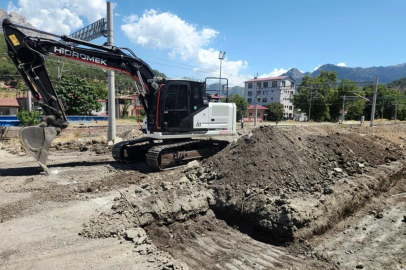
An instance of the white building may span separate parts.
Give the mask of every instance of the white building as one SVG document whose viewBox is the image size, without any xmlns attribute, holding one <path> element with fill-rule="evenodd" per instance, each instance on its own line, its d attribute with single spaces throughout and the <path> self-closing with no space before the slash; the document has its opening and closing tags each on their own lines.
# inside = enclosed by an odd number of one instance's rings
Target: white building
<svg viewBox="0 0 406 270">
<path fill-rule="evenodd" d="M 251 105 L 254 105 L 256 101 L 258 105 L 266 106 L 271 103 L 276 102 L 283 104 L 285 109 L 284 114 L 284 118 L 293 118 L 293 102 L 292 104 L 293 95 L 295 92 L 296 81 L 292 77 L 288 76 L 280 76 L 278 77 L 258 78 L 250 80 L 245 82 L 244 97 L 247 102 Z"/>
</svg>

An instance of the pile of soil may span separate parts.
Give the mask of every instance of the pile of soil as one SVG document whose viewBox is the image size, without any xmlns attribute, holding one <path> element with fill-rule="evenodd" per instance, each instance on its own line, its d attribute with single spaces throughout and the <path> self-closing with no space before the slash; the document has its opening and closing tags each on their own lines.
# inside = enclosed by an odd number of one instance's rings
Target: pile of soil
<svg viewBox="0 0 406 270">
<path fill-rule="evenodd" d="M 389 141 L 375 143 L 376 137 L 369 135 L 334 133 L 326 135 L 316 135 L 297 127 L 286 129 L 271 127 L 261 127 L 237 141 L 215 156 L 204 161 L 201 169 L 195 172 L 197 177 L 208 183 L 209 188 L 213 190 L 216 201 L 211 207 L 216 211 L 227 212 L 231 219 L 241 219 L 250 220 L 250 225 L 255 224 L 258 228 L 270 233 L 272 238 L 283 241 L 295 239 L 300 228 L 313 227 L 308 233 L 321 233 L 331 226 L 332 221 L 342 218 L 345 212 L 354 210 L 382 189 L 386 189 L 391 181 L 396 181 L 403 173 L 396 174 L 399 168 L 376 168 L 381 164 L 388 164 L 402 157 L 402 149 Z M 331 216 L 325 215 L 329 211 Z M 365 177 L 370 174 L 374 177 Z"/>
<path fill-rule="evenodd" d="M 215 156 L 203 161 L 202 165 L 195 164 L 184 170 L 183 177 L 168 182 L 163 171 L 161 182 L 155 183 L 144 183 L 127 192 L 124 196 L 117 197 L 109 213 L 103 213 L 86 224 L 81 234 L 90 238 L 109 237 L 124 237 L 126 229 L 139 226 L 146 227 L 154 224 L 160 226 L 183 222 L 197 215 L 204 215 L 210 208 L 220 217 L 232 222 L 244 220 L 248 220 L 247 225 L 261 232 L 271 242 L 279 241 L 286 242 L 324 232 L 336 222 L 363 205 L 372 197 L 389 188 L 391 184 L 404 176 L 403 164 L 399 161 L 402 157 L 402 148 L 398 145 L 382 138 L 383 142 L 376 143 L 376 135 L 349 134 L 334 132 L 325 135 L 315 134 L 306 129 L 298 128 L 283 129 L 275 127 L 261 127 L 242 137 Z"/>
<path fill-rule="evenodd" d="M 144 227 L 151 224 L 166 225 L 176 222 L 183 222 L 194 216 L 206 213 L 209 209 L 209 201 L 213 200 L 212 193 L 199 182 L 192 181 L 186 177 L 173 181 L 161 181 L 153 183 L 144 183 L 136 186 L 123 192 L 120 197 L 116 197 L 110 211 L 104 212 L 92 219 L 85 225 L 83 230 L 80 234 L 86 237 L 93 238 L 120 237 L 125 237 L 127 228 Z"/>
</svg>

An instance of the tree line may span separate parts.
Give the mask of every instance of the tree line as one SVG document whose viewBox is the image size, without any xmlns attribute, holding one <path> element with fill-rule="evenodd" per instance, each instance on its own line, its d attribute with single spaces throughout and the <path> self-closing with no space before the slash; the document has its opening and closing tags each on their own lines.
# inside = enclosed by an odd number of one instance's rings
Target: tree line
<svg viewBox="0 0 406 270">
<path fill-rule="evenodd" d="M 341 82 L 337 82 L 337 75 L 335 71 L 323 71 L 316 77 L 305 76 L 299 85 L 297 92 L 293 98 L 293 103 L 295 110 L 307 113 L 309 118 L 309 111 L 311 120 L 319 122 L 326 121 L 335 121 L 339 120 L 344 106 L 345 120 L 360 120 L 361 116 L 365 116 L 366 121 L 371 118 L 371 110 L 374 88 L 374 83 L 367 85 L 360 85 L 356 82 L 344 78 Z M 398 121 L 406 119 L 406 101 L 404 91 L 399 91 L 399 88 L 391 88 L 391 84 L 387 85 L 378 84 L 377 93 L 377 97 L 375 118 L 393 119 L 396 112 Z"/>
</svg>

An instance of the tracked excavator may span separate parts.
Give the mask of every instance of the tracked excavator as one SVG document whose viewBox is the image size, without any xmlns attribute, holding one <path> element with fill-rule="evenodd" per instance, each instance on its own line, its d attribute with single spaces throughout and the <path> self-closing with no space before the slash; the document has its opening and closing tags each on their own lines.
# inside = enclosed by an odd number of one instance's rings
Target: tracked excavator
<svg viewBox="0 0 406 270">
<path fill-rule="evenodd" d="M 214 154 L 226 147 L 228 142 L 224 140 L 205 139 L 200 137 L 215 137 L 236 134 L 236 105 L 232 103 L 223 103 L 209 102 L 205 82 L 179 79 L 164 79 L 156 77 L 153 71 L 148 64 L 136 56 L 130 49 L 111 46 L 101 46 L 67 36 L 60 36 L 34 29 L 30 30 L 40 34 L 31 36 L 24 34 L 22 28 L 27 28 L 13 23 L 8 19 L 4 19 L 2 25 L 9 55 L 35 98 L 39 100 L 39 104 L 42 108 L 43 116 L 39 125 L 22 128 L 20 132 L 20 141 L 29 154 L 37 161 L 44 171 L 49 172 L 46 165 L 51 144 L 55 137 L 64 129 L 68 127 L 64 104 L 55 91 L 45 67 L 45 59 L 49 56 L 75 61 L 85 64 L 115 71 L 128 75 L 134 80 L 134 87 L 139 95 L 139 99 L 146 113 L 147 118 L 144 123 L 144 129 L 145 137 L 115 144 L 112 149 L 112 154 L 115 160 L 123 162 L 145 160 L 152 169 L 162 170 L 180 165 L 195 159 L 205 158 Z"/>
</svg>

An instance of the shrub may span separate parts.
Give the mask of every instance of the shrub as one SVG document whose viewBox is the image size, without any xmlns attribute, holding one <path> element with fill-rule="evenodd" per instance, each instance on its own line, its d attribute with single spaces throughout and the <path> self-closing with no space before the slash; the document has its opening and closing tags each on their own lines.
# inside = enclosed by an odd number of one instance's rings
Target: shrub
<svg viewBox="0 0 406 270">
<path fill-rule="evenodd" d="M 36 111 L 29 111 L 22 109 L 17 114 L 17 119 L 20 120 L 24 127 L 25 126 L 29 126 L 36 125 L 40 123 L 40 121 L 38 118 L 40 114 L 40 112 Z"/>
</svg>

